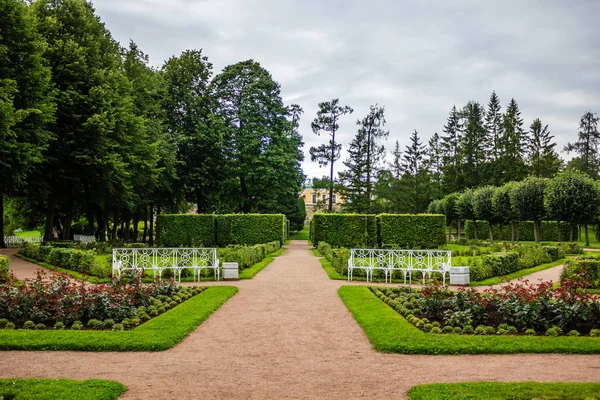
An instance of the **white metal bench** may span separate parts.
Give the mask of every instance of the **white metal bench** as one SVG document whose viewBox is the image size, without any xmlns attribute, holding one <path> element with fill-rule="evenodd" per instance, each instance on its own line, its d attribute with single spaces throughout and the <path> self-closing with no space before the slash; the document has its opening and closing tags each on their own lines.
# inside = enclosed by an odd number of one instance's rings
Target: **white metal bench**
<svg viewBox="0 0 600 400">
<path fill-rule="evenodd" d="M 348 261 L 348 280 L 352 281 L 353 271 L 356 269 L 364 270 L 368 281 L 373 279 L 373 270 L 383 270 L 385 277 L 385 282 L 391 283 L 394 271 L 399 271 L 403 274 L 404 284 L 409 277 L 409 283 L 412 283 L 412 271 L 421 271 L 424 284 L 426 275 L 430 278 L 434 272 L 441 273 L 444 285 L 446 273 L 450 271 L 451 263 L 451 251 L 447 250 L 403 250 L 381 249 L 351 249 L 351 255 Z"/>
<path fill-rule="evenodd" d="M 14 248 L 23 247 L 25 243 L 25 241 L 19 236 L 5 236 L 4 238 L 5 244 L 7 248 Z"/>
<path fill-rule="evenodd" d="M 157 275 L 161 277 L 164 270 L 172 270 L 174 278 L 178 283 L 181 279 L 181 274 L 184 269 L 193 269 L 194 280 L 200 280 L 200 276 L 203 269 L 212 269 L 216 280 L 219 280 L 220 275 L 219 262 L 216 248 L 114 248 L 112 256 L 112 277 L 119 277 L 125 271 L 141 272 L 147 270 L 152 270 L 155 278 Z"/>
<path fill-rule="evenodd" d="M 74 241 L 79 242 L 83 244 L 90 244 L 95 242 L 95 236 L 93 235 L 87 235 L 75 234 L 77 235 L 73 235 L 73 237 Z"/>
</svg>

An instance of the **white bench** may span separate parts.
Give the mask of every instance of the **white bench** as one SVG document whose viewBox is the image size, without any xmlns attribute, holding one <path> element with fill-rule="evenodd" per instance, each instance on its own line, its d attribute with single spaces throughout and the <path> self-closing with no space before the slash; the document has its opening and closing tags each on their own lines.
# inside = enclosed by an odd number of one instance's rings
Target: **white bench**
<svg viewBox="0 0 600 400">
<path fill-rule="evenodd" d="M 367 281 L 372 280 L 374 270 L 383 270 L 385 277 L 385 281 L 391 283 L 394 271 L 400 271 L 403 275 L 405 284 L 406 283 L 407 274 L 409 278 L 409 283 L 412 283 L 412 271 L 421 271 L 424 284 L 426 275 L 430 278 L 434 272 L 441 273 L 444 286 L 446 273 L 450 271 L 451 263 L 451 251 L 447 250 L 403 250 L 381 249 L 351 249 L 351 255 L 348 261 L 348 280 L 352 281 L 353 270 L 357 269 L 364 270 L 367 277 Z"/>
<path fill-rule="evenodd" d="M 25 243 L 25 241 L 19 236 L 5 236 L 4 238 L 5 244 L 7 248 L 14 248 L 23 247 Z"/>
<path fill-rule="evenodd" d="M 201 271 L 204 269 L 212 269 L 216 280 L 219 280 L 220 275 L 219 262 L 216 248 L 114 248 L 112 256 L 112 276 L 120 277 L 123 271 L 128 271 L 141 272 L 147 270 L 152 270 L 155 278 L 157 275 L 161 277 L 164 270 L 172 269 L 174 278 L 178 283 L 181 279 L 181 272 L 185 269 L 192 269 L 194 274 L 194 280 L 200 280 Z"/>
<path fill-rule="evenodd" d="M 79 242 L 83 244 L 90 244 L 95 242 L 95 236 L 93 235 L 85 235 L 77 234 L 73 236 L 74 241 Z"/>
</svg>

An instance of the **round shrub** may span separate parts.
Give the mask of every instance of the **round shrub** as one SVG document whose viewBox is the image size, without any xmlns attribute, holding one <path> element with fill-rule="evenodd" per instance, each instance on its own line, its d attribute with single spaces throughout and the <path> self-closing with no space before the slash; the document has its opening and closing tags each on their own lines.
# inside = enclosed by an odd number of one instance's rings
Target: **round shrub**
<svg viewBox="0 0 600 400">
<path fill-rule="evenodd" d="M 4 329 L 9 322 L 7 319 L 3 318 L 1 318 L 0 321 L 0 329 Z"/>
<path fill-rule="evenodd" d="M 473 334 L 474 332 L 474 327 L 473 329 L 472 325 L 467 325 L 463 328 L 462 333 L 465 334 Z"/>
<path fill-rule="evenodd" d="M 60 321 L 57 321 L 54 326 L 54 329 L 57 330 L 63 330 L 65 327 L 64 323 Z"/>
<path fill-rule="evenodd" d="M 514 326 L 508 326 L 507 330 L 507 334 L 509 334 L 514 335 L 518 333 L 518 331 L 516 327 Z"/>
<path fill-rule="evenodd" d="M 124 329 L 124 325 L 121 323 L 117 323 L 113 325 L 112 328 L 113 331 L 123 331 Z"/>
<path fill-rule="evenodd" d="M 41 323 L 39 323 L 35 325 L 34 329 L 37 330 L 45 330 L 46 328 L 45 324 Z"/>
<path fill-rule="evenodd" d="M 434 326 L 430 323 L 426 323 L 428 324 L 424 324 L 422 329 L 426 332 L 430 332 L 433 327 Z"/>
<path fill-rule="evenodd" d="M 164 306 L 160 307 L 157 311 L 159 311 L 157 312 L 161 314 L 167 311 L 167 310 L 166 306 Z"/>
<path fill-rule="evenodd" d="M 485 331 L 486 329 L 486 334 L 488 335 L 492 335 L 496 333 L 496 329 L 492 326 L 486 326 Z"/>
<path fill-rule="evenodd" d="M 417 320 L 415 324 L 418 328 L 422 328 L 425 324 L 423 320 L 422 319 L 418 319 L 420 320 Z"/>
<path fill-rule="evenodd" d="M 103 325 L 104 329 L 112 329 L 115 324 L 115 321 L 112 319 L 105 319 Z"/>
<path fill-rule="evenodd" d="M 590 334 L 589 336 L 592 337 L 600 337 L 600 329 L 591 329 Z"/>
<path fill-rule="evenodd" d="M 151 309 L 153 310 L 149 310 L 148 314 L 153 317 L 158 315 L 159 313 L 157 309 Z"/>
<path fill-rule="evenodd" d="M 102 321 L 95 319 L 90 319 L 87 324 L 87 328 L 95 330 L 100 330 L 104 328 L 104 324 Z"/>
<path fill-rule="evenodd" d="M 532 336 L 536 335 L 536 331 L 534 329 L 528 328 L 530 329 L 526 329 L 524 333 L 525 335 Z"/>
<path fill-rule="evenodd" d="M 441 333 L 441 329 L 438 327 L 434 327 L 436 326 L 432 327 L 430 332 L 433 333 L 437 333 L 437 334 Z"/>
<path fill-rule="evenodd" d="M 141 319 L 138 317 L 134 317 L 131 319 L 131 323 L 133 327 L 137 326 L 141 324 Z"/>
<path fill-rule="evenodd" d="M 442 331 L 445 333 L 452 333 L 453 331 L 453 327 L 448 325 L 447 325 L 443 327 Z"/>
<path fill-rule="evenodd" d="M 560 327 L 554 326 L 555 327 L 548 328 L 546 332 L 546 336 L 559 336 L 563 333 L 561 328 Z"/>
<path fill-rule="evenodd" d="M 440 327 L 440 323 L 437 321 L 435 321 L 432 323 L 433 327 L 438 327 L 438 328 Z"/>
<path fill-rule="evenodd" d="M 178 295 L 174 296 L 173 297 L 173 301 L 178 302 L 176 303 L 180 303 L 182 302 L 182 298 Z"/>
<path fill-rule="evenodd" d="M 24 323 L 23 328 L 24 329 L 30 330 L 35 328 L 35 324 L 36 325 L 34 321 L 29 320 Z"/>
<path fill-rule="evenodd" d="M 476 327 L 475 332 L 476 335 L 485 335 L 486 333 L 486 327 L 482 325 L 480 325 Z"/>
<path fill-rule="evenodd" d="M 71 329 L 74 330 L 81 330 L 83 327 L 83 323 L 80 321 L 76 321 L 72 324 Z"/>
<path fill-rule="evenodd" d="M 129 328 L 132 324 L 130 319 L 128 318 L 124 318 L 121 322 L 121 323 L 125 329 Z"/>
<path fill-rule="evenodd" d="M 571 330 L 568 332 L 568 336 L 574 336 L 572 337 L 580 336 L 580 333 L 576 330 Z"/>
<path fill-rule="evenodd" d="M 141 312 L 143 313 L 139 313 L 139 316 L 138 314 L 140 320 L 145 321 L 149 320 L 150 318 L 150 316 L 145 312 Z"/>
<path fill-rule="evenodd" d="M 142 306 L 141 306 L 137 308 L 137 313 L 140 314 L 147 311 L 146 307 Z"/>
<path fill-rule="evenodd" d="M 10 322 L 9 322 L 5 325 L 4 329 L 11 330 L 16 328 L 14 327 L 16 327 L 14 323 Z"/>
</svg>

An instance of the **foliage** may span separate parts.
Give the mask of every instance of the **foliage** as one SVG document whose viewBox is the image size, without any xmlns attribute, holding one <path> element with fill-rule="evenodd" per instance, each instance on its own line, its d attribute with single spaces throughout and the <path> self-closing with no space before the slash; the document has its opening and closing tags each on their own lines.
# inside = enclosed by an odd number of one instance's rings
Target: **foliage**
<svg viewBox="0 0 600 400">
<path fill-rule="evenodd" d="M 10 378 L 8 379 L 0 379 L 0 398 L 9 399 L 52 400 L 59 400 L 73 398 L 76 393 L 77 398 L 89 400 L 115 400 L 128 389 L 120 383 L 113 381 L 94 379 L 79 381 L 68 379 L 20 379 Z"/>
<path fill-rule="evenodd" d="M 528 162 L 531 167 L 532 176 L 541 177 L 552 178 L 559 170 L 562 164 L 561 160 L 555 150 L 556 142 L 552 142 L 554 136 L 549 134 L 548 125 L 544 126 L 538 117 L 531 124 L 529 132 L 530 136 L 527 145 L 527 156 Z"/>
<path fill-rule="evenodd" d="M 539 222 L 546 214 L 546 210 L 544 206 L 544 193 L 549 180 L 542 178 L 530 177 L 515 185 L 514 189 L 510 191 L 511 203 L 515 209 L 519 211 L 519 216 L 521 220 L 534 220 L 535 241 L 540 243 L 540 235 Z"/>
<path fill-rule="evenodd" d="M 282 214 L 233 214 L 229 215 L 216 215 L 216 237 L 217 245 L 221 247 L 229 245 L 253 245 L 275 241 L 279 241 L 282 245 L 285 241 L 285 235 L 286 217 Z"/>
<path fill-rule="evenodd" d="M 375 215 L 350 214 L 335 214 L 315 213 L 312 220 L 313 226 L 313 230 L 311 240 L 314 246 L 318 245 L 320 241 L 325 241 L 335 247 L 362 247 L 372 248 L 376 246 L 378 242 L 377 233 L 377 223 Z"/>
<path fill-rule="evenodd" d="M 0 350 L 65 350 L 88 351 L 162 351 L 173 347 L 205 320 L 225 302 L 239 290 L 235 287 L 223 286 L 208 288 L 199 295 L 192 297 L 161 315 L 148 321 L 133 329 L 126 331 L 92 331 L 52 330 L 38 331 L 0 330 Z"/>
<path fill-rule="evenodd" d="M 246 246 L 235 245 L 217 249 L 217 256 L 221 263 L 226 262 L 237 262 L 239 267 L 240 271 L 244 269 L 249 268 L 263 260 L 268 255 L 278 250 L 281 246 L 280 241 L 274 241 L 269 243 Z"/>
<path fill-rule="evenodd" d="M 109 277 L 111 273 L 110 267 L 99 263 L 96 259 L 96 252 L 89 250 L 81 250 L 70 248 L 64 248 L 49 246 L 42 246 L 34 244 L 28 244 L 21 252 L 24 256 L 38 261 L 45 262 L 57 267 L 79 272 L 86 275 L 100 277 L 100 278 Z"/>
<path fill-rule="evenodd" d="M 215 215 L 209 214 L 198 215 L 184 214 L 172 215 L 166 214 L 162 214 L 157 217 L 157 242 L 158 246 L 167 247 L 213 247 L 216 243 L 216 224 Z"/>
<path fill-rule="evenodd" d="M 561 281 L 564 279 L 569 279 L 577 281 L 585 288 L 596 289 L 600 289 L 600 258 L 592 256 L 581 256 L 574 259 L 568 259 L 561 273 Z"/>
<path fill-rule="evenodd" d="M 446 217 L 442 215 L 421 214 L 415 215 L 379 214 L 377 219 L 380 235 L 380 242 L 381 246 L 392 245 L 410 249 L 420 249 L 437 248 L 446 244 L 446 235 L 445 231 L 446 223 Z"/>
<path fill-rule="evenodd" d="M 10 259 L 6 256 L 0 254 L 0 283 L 4 281 L 4 280 L 8 278 L 10 267 Z"/>
<path fill-rule="evenodd" d="M 462 383 L 447 383 L 429 384 L 414 386 L 408 391 L 408 400 L 426 400 L 449 399 L 460 400 L 475 399 L 502 400 L 508 399 L 515 400 L 546 399 L 597 399 L 600 391 L 600 384 L 594 383 L 559 383 L 537 382 L 466 382 Z"/>
<path fill-rule="evenodd" d="M 579 127 L 578 138 L 576 142 L 568 143 L 565 147 L 565 151 L 570 152 L 575 152 L 578 156 L 582 172 L 595 179 L 599 178 L 600 160 L 598 153 L 600 142 L 600 134 L 598 130 L 598 125 L 599 119 L 597 114 L 587 111 L 581 118 Z"/>
</svg>

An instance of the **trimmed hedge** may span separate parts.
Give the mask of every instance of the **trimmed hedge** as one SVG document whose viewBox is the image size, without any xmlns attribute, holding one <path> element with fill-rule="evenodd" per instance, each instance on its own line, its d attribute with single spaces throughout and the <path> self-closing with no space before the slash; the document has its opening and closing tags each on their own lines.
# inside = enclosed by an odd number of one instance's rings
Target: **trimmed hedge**
<svg viewBox="0 0 600 400">
<path fill-rule="evenodd" d="M 561 279 L 570 278 L 575 279 L 583 283 L 584 287 L 592 289 L 600 289 L 600 258 L 592 256 L 584 256 L 568 260 L 567 261 L 561 273 Z"/>
<path fill-rule="evenodd" d="M 1 255 L 0 256 L 0 281 L 2 281 L 9 273 L 10 260 L 7 256 Z"/>
<path fill-rule="evenodd" d="M 567 223 L 561 222 L 560 224 L 555 221 L 540 221 L 540 241 L 558 241 L 558 232 L 559 226 L 561 231 L 563 241 L 568 241 L 570 236 L 570 227 Z M 533 221 L 520 221 L 517 225 L 517 239 L 520 241 L 535 241 Z M 492 225 L 492 232 L 495 240 L 511 240 L 511 225 L 507 223 L 502 225 L 498 224 Z M 477 227 L 478 239 L 483 240 L 489 239 L 489 224 L 487 221 L 477 220 Z M 464 231 L 467 239 L 474 239 L 474 222 L 471 220 L 466 220 L 464 227 Z"/>
<path fill-rule="evenodd" d="M 475 282 L 484 280 L 496 276 L 501 276 L 518 270 L 518 253 L 514 252 L 505 252 L 501 253 L 497 253 L 486 255 L 480 258 L 473 259 L 470 265 L 470 280 Z"/>
<path fill-rule="evenodd" d="M 42 246 L 33 244 L 29 244 L 19 252 L 28 258 L 54 265 L 54 266 L 78 272 L 87 275 L 103 278 L 111 276 L 111 270 L 110 266 L 101 264 L 96 261 L 96 252 L 88 250 L 81 250 L 69 248 L 59 248 L 51 246 Z"/>
<path fill-rule="evenodd" d="M 216 215 L 216 233 L 217 245 L 220 247 L 237 244 L 242 245 L 251 245 L 279 241 L 282 245 L 285 241 L 285 235 L 286 217 L 282 214 L 231 214 L 229 215 Z"/>
<path fill-rule="evenodd" d="M 446 219 L 445 215 L 427 214 L 419 214 L 415 215 L 405 214 L 379 214 L 377 218 L 379 230 L 379 242 L 381 246 L 386 246 L 390 245 L 410 249 L 426 249 L 437 248 L 446 244 Z"/>
<path fill-rule="evenodd" d="M 174 214 L 170 215 L 163 214 L 157 217 L 157 245 L 163 247 L 213 247 L 216 243 L 216 228 L 215 215 Z"/>
<path fill-rule="evenodd" d="M 372 248 L 378 246 L 377 222 L 375 215 L 355 214 L 337 214 L 315 213 L 312 220 L 311 239 L 314 247 L 318 245 L 320 241 L 324 241 L 335 247 L 363 247 Z"/>
<path fill-rule="evenodd" d="M 281 246 L 280 241 L 275 241 L 267 243 L 250 246 L 234 246 L 223 248 L 217 248 L 217 255 L 222 265 L 223 262 L 237 262 L 239 267 L 240 271 L 246 268 L 248 268 L 260 262 L 268 255 L 278 250 Z"/>
</svg>

